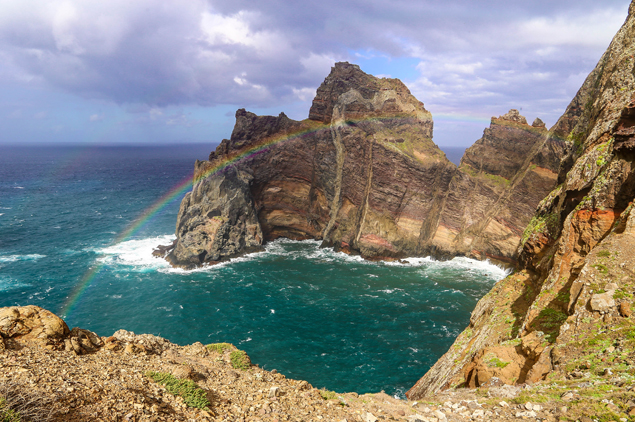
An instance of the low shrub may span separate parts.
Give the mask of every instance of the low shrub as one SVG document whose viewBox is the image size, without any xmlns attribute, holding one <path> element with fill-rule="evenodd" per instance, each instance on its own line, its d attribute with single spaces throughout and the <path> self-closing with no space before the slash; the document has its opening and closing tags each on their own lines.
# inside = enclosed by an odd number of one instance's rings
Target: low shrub
<svg viewBox="0 0 635 422">
<path fill-rule="evenodd" d="M 46 422 L 52 420 L 54 411 L 54 404 L 51 399 L 41 395 L 34 391 L 32 386 L 24 384 L 14 381 L 0 383 L 0 422 L 18 422 L 39 421 Z"/>
<path fill-rule="evenodd" d="M 240 350 L 236 350 L 230 353 L 230 361 L 233 368 L 237 369 L 246 370 L 250 368 L 251 364 L 250 358 L 248 356 L 244 351 Z"/>
<path fill-rule="evenodd" d="M 215 344 L 210 344 L 206 346 L 208 350 L 216 352 L 220 354 L 223 354 L 226 350 L 230 350 L 235 349 L 235 346 L 230 343 L 213 343 Z"/>
<path fill-rule="evenodd" d="M 146 375 L 158 384 L 165 386 L 166 390 L 172 394 L 177 395 L 183 398 L 186 404 L 190 407 L 197 408 L 205 410 L 209 410 L 210 401 L 208 401 L 206 392 L 198 386 L 194 381 L 179 379 L 168 373 L 148 371 Z"/>
</svg>

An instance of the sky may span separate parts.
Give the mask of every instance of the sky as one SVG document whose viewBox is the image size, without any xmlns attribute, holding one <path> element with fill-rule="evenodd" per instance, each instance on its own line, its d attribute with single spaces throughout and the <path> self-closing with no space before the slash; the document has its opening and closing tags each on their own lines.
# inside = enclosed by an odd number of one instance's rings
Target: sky
<svg viewBox="0 0 635 422">
<path fill-rule="evenodd" d="M 286 114 L 293 119 L 305 119 L 315 92 L 337 60 L 358 64 L 366 73 L 401 79 L 434 116 L 434 141 L 442 147 L 467 147 L 479 138 L 492 117 L 504 114 L 511 108 L 519 109 L 530 123 L 538 116 L 551 127 L 562 113 L 625 20 L 630 0 L 528 0 L 524 1 L 494 0 L 322 0 L 318 2 L 283 0 L 252 1 L 240 0 L 1 0 L 0 13 L 0 144 L 118 144 L 217 143 L 231 135 L 236 108 L 245 108 L 258 114 Z"/>
</svg>

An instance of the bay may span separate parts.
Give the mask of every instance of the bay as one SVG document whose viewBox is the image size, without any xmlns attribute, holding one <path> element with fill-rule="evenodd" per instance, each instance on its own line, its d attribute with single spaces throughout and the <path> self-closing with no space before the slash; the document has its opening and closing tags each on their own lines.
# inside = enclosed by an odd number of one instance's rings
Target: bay
<svg viewBox="0 0 635 422">
<path fill-rule="evenodd" d="M 192 175 L 194 159 L 205 159 L 212 146 L 198 145 L 174 145 L 170 146 L 0 147 L 0 306 L 34 304 L 64 315 L 66 322 L 107 336 L 119 329 L 159 335 L 179 344 L 229 342 L 246 351 L 254 362 L 267 369 L 275 369 L 291 378 L 304 379 L 316 387 L 338 391 L 377 392 L 383 390 L 400 398 L 447 349 L 469 322 L 469 315 L 476 302 L 506 273 L 495 265 L 462 258 L 444 262 L 424 258 L 408 259 L 406 263 L 371 262 L 319 247 L 319 242 L 279 240 L 268 244 L 264 253 L 252 254 L 215 267 L 192 271 L 175 270 L 150 254 L 154 246 L 171 242 L 182 192 L 152 215 L 126 238 L 119 237 L 167 193 Z"/>
</svg>

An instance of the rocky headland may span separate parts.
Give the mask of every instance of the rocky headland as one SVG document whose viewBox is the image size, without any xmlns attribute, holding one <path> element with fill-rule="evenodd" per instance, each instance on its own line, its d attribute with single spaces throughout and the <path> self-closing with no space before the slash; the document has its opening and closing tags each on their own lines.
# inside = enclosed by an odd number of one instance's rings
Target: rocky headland
<svg viewBox="0 0 635 422">
<path fill-rule="evenodd" d="M 514 385 L 550 382 L 553 397 L 588 402 L 589 415 L 602 415 L 603 420 L 626 420 L 635 414 L 632 387 L 634 379 L 635 349 L 635 327 L 632 322 L 631 309 L 635 292 L 635 216 L 633 212 L 635 193 L 635 172 L 633 166 L 635 155 L 635 15 L 635 3 L 632 3 L 626 21 L 561 118 L 549 132 L 548 139 L 565 139 L 567 148 L 557 178 L 558 184 L 541 202 L 524 232 L 518 249 L 519 271 L 500 281 L 476 306 L 467 329 L 459 336 L 453 346 L 407 394 L 412 399 L 420 399 L 444 389 L 462 386 L 471 388 L 498 383 Z"/>
<path fill-rule="evenodd" d="M 531 125 L 515 110 L 493 119 L 483 137 L 467 150 L 459 167 L 455 166 L 433 142 L 433 117 L 400 80 L 372 77 L 350 63 L 337 63 L 317 91 L 306 121 L 294 121 L 282 113 L 278 116 L 259 116 L 241 109 L 236 112 L 236 123 L 230 138 L 223 140 L 206 162 L 196 161 L 194 187 L 182 201 L 177 223 L 175 244 L 157 252 L 175 266 L 189 268 L 216 263 L 241 254 L 259 250 L 265 242 L 279 237 L 322 240 L 324 245 L 349 253 L 358 253 L 369 259 L 395 259 L 414 256 L 432 256 L 446 258 L 460 255 L 513 264 L 524 229 L 541 199 L 555 186 L 565 141 L 549 136 L 544 124 L 538 119 Z"/>
</svg>

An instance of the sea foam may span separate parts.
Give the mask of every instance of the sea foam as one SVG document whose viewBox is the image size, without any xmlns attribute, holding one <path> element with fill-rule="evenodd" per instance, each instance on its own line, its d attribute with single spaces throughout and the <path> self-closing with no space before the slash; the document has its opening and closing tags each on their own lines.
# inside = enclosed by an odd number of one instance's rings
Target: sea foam
<svg viewBox="0 0 635 422">
<path fill-rule="evenodd" d="M 0 263 L 9 263 L 19 261 L 31 261 L 38 260 L 42 258 L 46 257 L 46 255 L 36 254 L 27 254 L 23 255 L 10 255 L 0 256 Z"/>
</svg>

